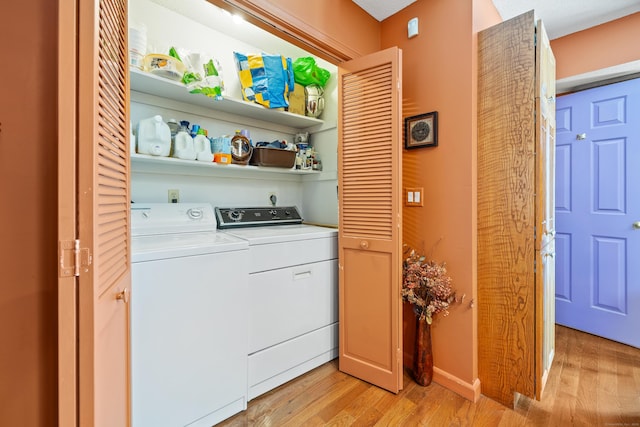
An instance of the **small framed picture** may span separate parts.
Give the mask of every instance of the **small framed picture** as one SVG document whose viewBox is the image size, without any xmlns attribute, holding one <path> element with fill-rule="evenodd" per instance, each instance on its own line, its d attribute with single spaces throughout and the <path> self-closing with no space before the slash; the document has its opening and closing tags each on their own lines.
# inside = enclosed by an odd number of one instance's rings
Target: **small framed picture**
<svg viewBox="0 0 640 427">
<path fill-rule="evenodd" d="M 410 149 L 424 147 L 434 147 L 438 145 L 437 132 L 437 121 L 438 115 L 437 111 L 422 114 L 405 118 L 405 148 Z"/>
</svg>

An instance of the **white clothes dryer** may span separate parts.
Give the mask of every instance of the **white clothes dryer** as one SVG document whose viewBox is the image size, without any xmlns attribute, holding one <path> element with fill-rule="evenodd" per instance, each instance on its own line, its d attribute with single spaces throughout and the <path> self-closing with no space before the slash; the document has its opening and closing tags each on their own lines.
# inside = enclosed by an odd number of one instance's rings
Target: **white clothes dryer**
<svg viewBox="0 0 640 427">
<path fill-rule="evenodd" d="M 278 207 L 215 208 L 218 226 L 229 234 L 247 241 L 249 245 L 249 289 L 247 302 L 248 314 L 248 396 L 250 400 L 338 356 L 338 229 L 305 224 L 296 206 Z"/>
</svg>

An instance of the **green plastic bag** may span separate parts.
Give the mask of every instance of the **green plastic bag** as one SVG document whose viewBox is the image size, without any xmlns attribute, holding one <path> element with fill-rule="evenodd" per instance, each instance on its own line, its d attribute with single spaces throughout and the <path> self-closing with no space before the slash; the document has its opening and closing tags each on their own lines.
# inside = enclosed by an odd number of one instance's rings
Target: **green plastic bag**
<svg viewBox="0 0 640 427">
<path fill-rule="evenodd" d="M 329 71 L 318 66 L 317 65 L 313 57 L 302 57 L 295 60 L 293 64 L 293 69 L 295 82 L 305 86 L 312 84 L 318 84 L 321 88 L 325 86 L 331 75 Z"/>
</svg>

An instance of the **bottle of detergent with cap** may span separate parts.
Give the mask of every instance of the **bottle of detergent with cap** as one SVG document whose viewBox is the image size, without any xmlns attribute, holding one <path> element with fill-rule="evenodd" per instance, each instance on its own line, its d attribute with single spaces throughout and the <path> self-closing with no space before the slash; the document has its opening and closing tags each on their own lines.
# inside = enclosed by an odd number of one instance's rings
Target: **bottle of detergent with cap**
<svg viewBox="0 0 640 427">
<path fill-rule="evenodd" d="M 209 140 L 206 134 L 206 130 L 199 128 L 196 136 L 194 139 L 194 147 L 196 154 L 196 159 L 199 161 L 209 162 L 213 162 L 214 157 L 211 151 L 211 145 Z"/>
<path fill-rule="evenodd" d="M 157 156 L 169 156 L 171 145 L 171 134 L 169 128 L 160 115 L 157 115 L 149 118 L 140 120 L 138 124 L 137 132 L 137 152 L 141 154 L 147 154 Z"/>
<path fill-rule="evenodd" d="M 174 151 L 173 156 L 180 159 L 191 160 L 196 160 L 196 152 L 194 147 L 194 143 L 193 139 L 190 134 L 189 129 L 189 121 L 181 121 L 180 124 L 181 127 L 175 137 Z"/>
</svg>

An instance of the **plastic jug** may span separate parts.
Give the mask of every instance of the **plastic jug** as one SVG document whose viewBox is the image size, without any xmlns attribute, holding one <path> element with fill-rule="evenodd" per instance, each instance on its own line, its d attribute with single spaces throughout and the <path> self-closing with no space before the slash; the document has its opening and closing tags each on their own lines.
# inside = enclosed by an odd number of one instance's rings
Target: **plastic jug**
<svg viewBox="0 0 640 427">
<path fill-rule="evenodd" d="M 188 126 L 189 126 L 189 121 L 180 121 L 181 128 L 176 135 L 175 138 L 175 144 L 173 156 L 177 158 L 188 160 L 196 160 L 196 152 L 194 148 L 194 143 L 193 139 L 190 134 Z"/>
<path fill-rule="evenodd" d="M 211 145 L 209 140 L 206 135 L 206 131 L 200 128 L 194 140 L 194 147 L 196 154 L 196 158 L 198 161 L 213 162 L 214 157 L 211 151 Z"/>
<path fill-rule="evenodd" d="M 163 120 L 159 114 L 150 118 L 139 120 L 137 131 L 137 153 L 146 154 L 157 156 L 169 156 L 171 148 L 171 135 L 169 127 Z"/>
</svg>

